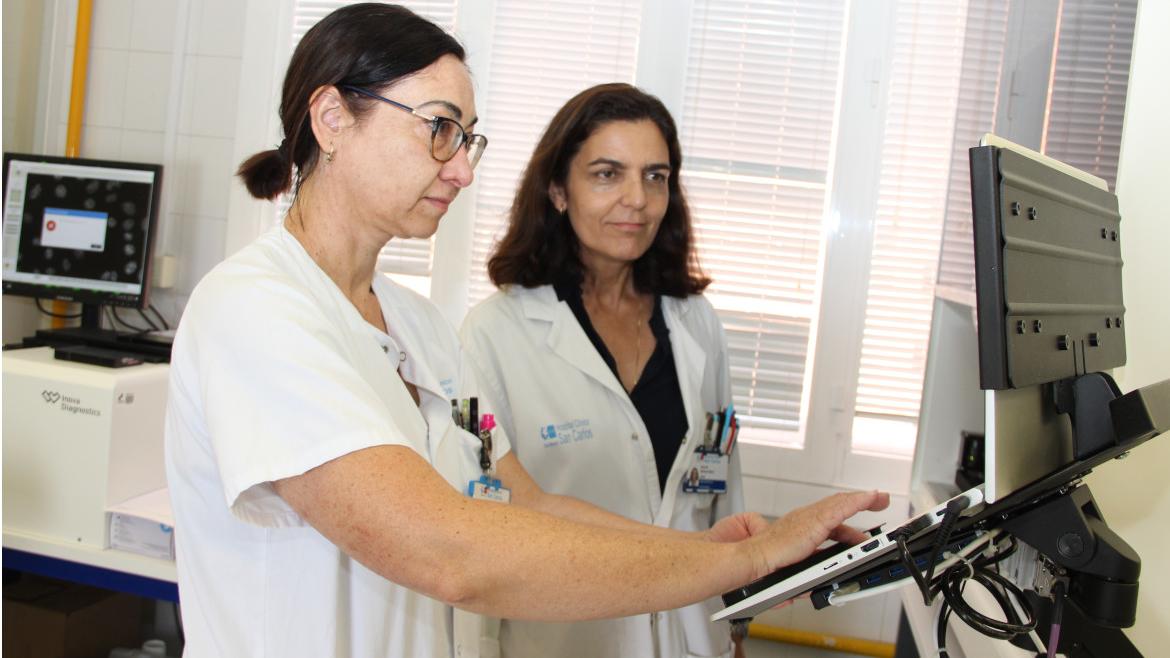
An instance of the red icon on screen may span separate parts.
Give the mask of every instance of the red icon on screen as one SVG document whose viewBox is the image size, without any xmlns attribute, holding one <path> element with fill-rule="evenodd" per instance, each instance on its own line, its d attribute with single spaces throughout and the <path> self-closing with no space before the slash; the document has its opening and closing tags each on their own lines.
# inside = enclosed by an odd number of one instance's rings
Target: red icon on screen
<svg viewBox="0 0 1170 658">
<path fill-rule="evenodd" d="M 54 220 L 49 220 L 46 224 L 46 229 L 49 231 L 54 231 L 57 225 Z"/>
</svg>

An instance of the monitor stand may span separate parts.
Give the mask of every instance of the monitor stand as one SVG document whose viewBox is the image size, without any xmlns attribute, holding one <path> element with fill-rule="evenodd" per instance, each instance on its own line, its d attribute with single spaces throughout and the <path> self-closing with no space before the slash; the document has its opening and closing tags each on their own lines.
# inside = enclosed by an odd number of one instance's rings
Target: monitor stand
<svg viewBox="0 0 1170 658">
<path fill-rule="evenodd" d="M 149 362 L 166 362 L 170 360 L 171 342 L 148 337 L 138 332 L 126 332 L 101 328 L 102 304 L 82 304 L 81 321 L 80 326 L 55 329 L 45 329 L 37 330 L 34 336 L 25 338 L 23 342 L 24 347 L 47 346 L 53 347 L 68 346 L 85 346 L 98 347 L 128 352 Z"/>
</svg>

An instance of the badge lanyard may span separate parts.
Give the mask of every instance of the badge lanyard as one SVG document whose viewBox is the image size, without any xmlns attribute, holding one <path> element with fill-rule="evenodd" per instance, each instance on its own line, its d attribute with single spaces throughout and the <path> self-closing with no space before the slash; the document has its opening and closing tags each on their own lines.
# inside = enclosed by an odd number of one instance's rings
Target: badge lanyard
<svg viewBox="0 0 1170 658">
<path fill-rule="evenodd" d="M 731 455 L 739 429 L 733 406 L 729 404 L 724 410 L 716 413 L 707 413 L 703 434 L 703 439 L 694 451 L 691 465 L 683 477 L 682 488 L 685 493 L 725 493 L 727 489 L 727 476 Z"/>
<path fill-rule="evenodd" d="M 452 412 L 452 419 L 458 427 L 480 439 L 479 463 L 483 473 L 478 479 L 468 481 L 467 494 L 473 498 L 506 503 L 510 501 L 510 490 L 502 486 L 501 481 L 494 477 L 494 469 L 492 461 L 493 444 L 492 439 L 492 431 L 496 426 L 493 414 L 479 414 L 478 401 L 476 397 L 459 400 L 451 400 Z"/>
</svg>

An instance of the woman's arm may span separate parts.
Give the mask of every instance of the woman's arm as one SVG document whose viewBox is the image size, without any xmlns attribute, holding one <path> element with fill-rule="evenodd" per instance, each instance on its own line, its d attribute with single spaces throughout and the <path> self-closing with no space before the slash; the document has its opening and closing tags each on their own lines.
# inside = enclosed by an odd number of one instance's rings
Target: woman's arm
<svg viewBox="0 0 1170 658">
<path fill-rule="evenodd" d="M 508 453 L 498 464 L 497 475 L 512 492 L 512 503 L 565 520 L 660 538 L 691 539 L 697 538 L 724 542 L 741 540 L 766 528 L 767 524 L 761 514 L 741 514 L 710 530 L 696 533 L 642 523 L 611 512 L 592 504 L 573 497 L 547 493 L 541 489 L 513 453 Z"/>
<path fill-rule="evenodd" d="M 468 610 L 515 619 L 566 620 L 600 618 L 675 608 L 726 591 L 803 558 L 826 538 L 837 535 L 842 521 L 862 509 L 879 509 L 888 504 L 888 496 L 874 492 L 837 495 L 786 516 L 747 540 L 729 543 L 622 530 L 595 524 L 574 522 L 519 505 L 508 505 L 471 499 L 454 490 L 416 452 L 402 446 L 381 446 L 350 453 L 300 475 L 275 482 L 276 491 L 310 524 L 355 559 L 394 582 Z"/>
</svg>

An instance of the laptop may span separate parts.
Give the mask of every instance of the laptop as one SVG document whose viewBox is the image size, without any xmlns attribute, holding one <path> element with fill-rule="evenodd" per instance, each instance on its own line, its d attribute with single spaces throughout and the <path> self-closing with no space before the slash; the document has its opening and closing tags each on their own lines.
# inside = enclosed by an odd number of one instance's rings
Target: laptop
<svg viewBox="0 0 1170 658">
<path fill-rule="evenodd" d="M 964 515 L 983 502 L 983 488 L 981 484 L 964 492 L 907 521 L 886 532 L 881 525 L 868 531 L 869 538 L 856 545 L 836 543 L 815 552 L 804 560 L 777 570 L 771 574 L 723 595 L 724 609 L 710 616 L 712 621 L 743 619 L 752 617 L 817 586 L 838 578 L 889 553 L 897 546 L 897 538 L 905 534 L 914 539 L 940 524 L 951 501 L 964 500 Z"/>
<path fill-rule="evenodd" d="M 814 609 L 819 610 L 834 604 L 831 596 L 847 594 L 854 595 L 863 591 L 900 583 L 908 585 L 912 576 L 897 551 L 893 551 L 883 558 L 849 571 L 838 578 L 827 581 L 812 590 L 811 599 Z M 969 530 L 959 533 L 954 533 L 935 555 L 935 533 L 926 533 L 910 543 L 909 547 L 914 566 L 920 573 L 926 571 L 930 561 L 930 557 L 934 556 L 936 567 L 974 542 L 986 543 L 993 537 L 982 531 Z M 942 575 L 940 568 L 934 575 Z"/>
</svg>

